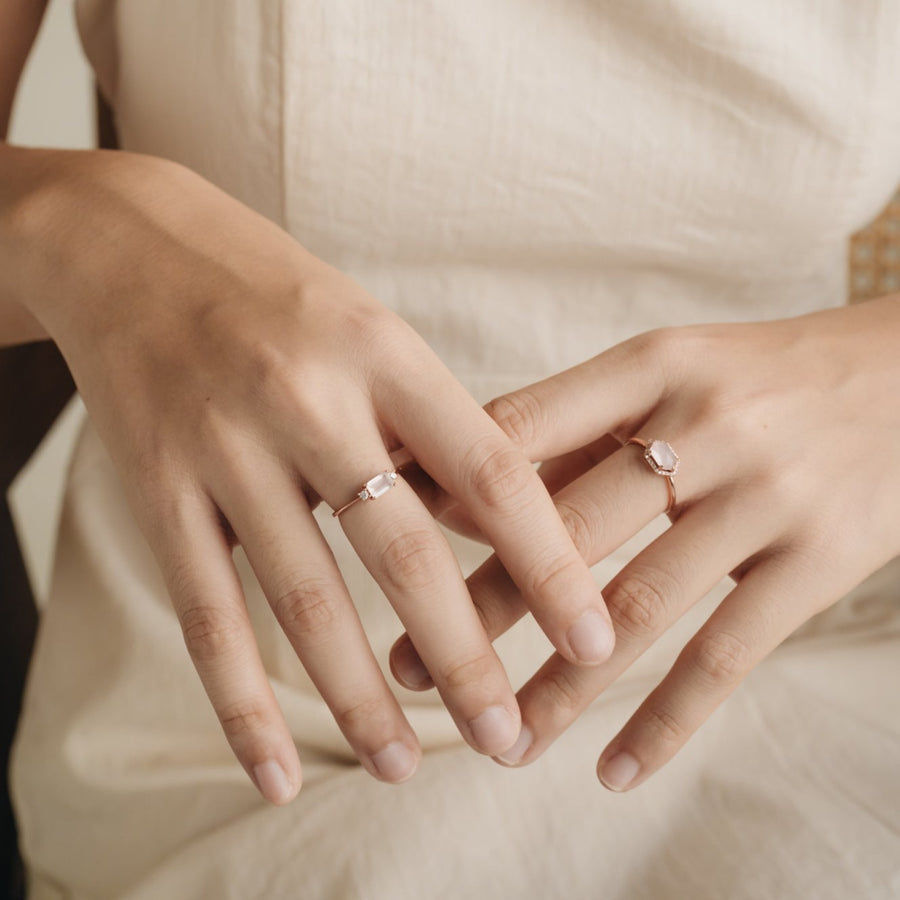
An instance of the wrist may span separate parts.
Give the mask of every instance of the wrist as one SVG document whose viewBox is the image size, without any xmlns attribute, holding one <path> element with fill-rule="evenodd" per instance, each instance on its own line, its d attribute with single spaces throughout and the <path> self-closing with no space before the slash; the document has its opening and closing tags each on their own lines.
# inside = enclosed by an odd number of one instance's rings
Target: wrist
<svg viewBox="0 0 900 900">
<path fill-rule="evenodd" d="M 29 292 L 23 274 L 26 262 L 21 255 L 21 245 L 17 237 L 17 220 L 25 193 L 21 169 L 21 150 L 11 146 L 4 141 L 0 141 L 0 218 L 0 347 L 46 339 L 49 334 L 32 312 L 28 304 Z"/>
<path fill-rule="evenodd" d="M 128 254 L 129 224 L 134 225 L 136 207 L 150 203 L 161 172 L 182 168 L 165 160 L 114 151 L 35 150 L 1 144 L 0 153 L 0 342 L 14 329 L 27 340 L 68 335 L 78 323 L 89 324 L 94 306 L 99 307 L 104 295 L 115 289 Z M 4 320 L 10 327 L 4 335 Z"/>
<path fill-rule="evenodd" d="M 66 172 L 71 166 L 69 157 L 81 151 L 47 150 L 16 147 L 0 143 L 0 308 L 0 325 L 5 321 L 10 329 L 31 323 L 31 330 L 40 330 L 40 338 L 53 335 L 47 319 L 54 305 L 71 292 L 66 282 L 65 266 L 60 264 L 64 249 L 59 243 L 66 218 L 84 222 L 84 209 L 78 214 L 66 192 Z M 10 342 L 22 335 L 0 332 Z"/>
</svg>

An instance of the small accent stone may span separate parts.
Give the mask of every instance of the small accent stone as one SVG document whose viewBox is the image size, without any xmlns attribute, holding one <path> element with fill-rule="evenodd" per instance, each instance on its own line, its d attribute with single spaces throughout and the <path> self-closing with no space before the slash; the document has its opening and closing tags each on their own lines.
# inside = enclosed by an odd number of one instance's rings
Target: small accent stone
<svg viewBox="0 0 900 900">
<path fill-rule="evenodd" d="M 672 448 L 666 441 L 658 440 L 652 440 L 646 450 L 645 457 L 652 468 L 658 474 L 672 476 L 678 471 L 679 458 Z"/>
<path fill-rule="evenodd" d="M 397 475 L 393 472 L 384 472 L 375 476 L 366 483 L 364 492 L 368 495 L 362 499 L 376 499 L 384 494 L 394 486 L 396 481 Z"/>
</svg>

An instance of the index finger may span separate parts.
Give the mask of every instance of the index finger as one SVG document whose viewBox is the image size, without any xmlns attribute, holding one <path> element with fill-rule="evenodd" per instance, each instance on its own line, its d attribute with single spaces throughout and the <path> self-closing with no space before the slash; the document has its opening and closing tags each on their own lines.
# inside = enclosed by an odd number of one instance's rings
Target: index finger
<svg viewBox="0 0 900 900">
<path fill-rule="evenodd" d="M 493 546 L 539 624 L 561 655 L 574 662 L 596 665 L 610 657 L 614 643 L 612 625 L 598 584 L 579 554 L 544 485 L 525 453 L 515 445 L 447 370 L 431 364 L 412 379 L 392 380 L 390 408 L 381 412 L 421 466 L 444 489 L 459 501 Z"/>
</svg>

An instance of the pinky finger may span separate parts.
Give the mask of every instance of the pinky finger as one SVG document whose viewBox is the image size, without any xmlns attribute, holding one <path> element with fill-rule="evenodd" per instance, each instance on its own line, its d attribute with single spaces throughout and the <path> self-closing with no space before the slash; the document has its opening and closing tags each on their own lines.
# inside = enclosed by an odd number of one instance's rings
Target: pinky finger
<svg viewBox="0 0 900 900">
<path fill-rule="evenodd" d="M 289 802 L 296 794 L 302 781 L 299 757 L 282 713 L 275 698 L 258 651 L 229 544 L 211 502 L 192 501 L 180 510 L 175 523 L 171 521 L 153 542 L 183 634 L 187 648 L 233 752 L 261 794 L 277 806 Z"/>
<path fill-rule="evenodd" d="M 638 786 L 672 758 L 715 710 L 739 685 L 755 666 L 808 617 L 798 608 L 773 608 L 785 591 L 785 560 L 772 557 L 758 563 L 750 570 L 685 647 L 664 679 L 643 703 L 605 750 L 598 761 L 597 772 L 602 783 L 611 790 L 624 791 Z M 823 582 L 803 584 L 801 593 L 810 596 L 816 591 L 832 593 L 834 589 Z M 796 583 L 791 592 L 797 594 Z"/>
</svg>

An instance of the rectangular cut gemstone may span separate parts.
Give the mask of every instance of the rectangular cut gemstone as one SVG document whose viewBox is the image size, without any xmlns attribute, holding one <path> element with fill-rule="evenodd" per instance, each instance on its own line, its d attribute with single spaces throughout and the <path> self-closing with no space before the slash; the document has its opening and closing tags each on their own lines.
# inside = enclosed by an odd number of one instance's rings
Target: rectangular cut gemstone
<svg viewBox="0 0 900 900">
<path fill-rule="evenodd" d="M 385 472 L 375 476 L 366 483 L 365 490 L 369 499 L 375 499 L 383 495 L 394 486 L 395 478 L 392 473 Z"/>
<path fill-rule="evenodd" d="M 659 440 L 653 440 L 648 449 L 651 458 L 660 473 L 667 474 L 674 474 L 677 468 L 678 462 L 678 457 L 667 442 Z"/>
</svg>

